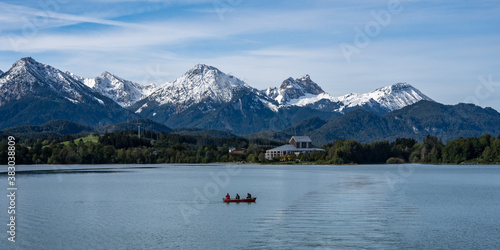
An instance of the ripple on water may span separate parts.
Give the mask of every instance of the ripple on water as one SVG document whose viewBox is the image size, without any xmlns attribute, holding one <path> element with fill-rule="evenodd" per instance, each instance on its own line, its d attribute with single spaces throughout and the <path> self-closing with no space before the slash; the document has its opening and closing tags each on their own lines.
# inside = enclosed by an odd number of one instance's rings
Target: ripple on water
<svg viewBox="0 0 500 250">
<path fill-rule="evenodd" d="M 262 247 L 279 248 L 298 248 L 305 247 L 330 248 L 363 247 L 398 248 L 397 240 L 400 236 L 399 232 L 393 228 L 395 215 L 395 209 L 387 197 L 388 189 L 385 180 L 375 176 L 355 176 L 349 180 L 340 181 L 317 190 L 307 193 L 294 201 L 284 209 L 278 209 L 271 215 L 257 220 L 259 236 L 251 242 L 249 247 L 257 249 Z M 403 211 L 408 216 L 412 216 L 412 212 Z M 250 233 L 256 233 L 255 229 Z"/>
</svg>

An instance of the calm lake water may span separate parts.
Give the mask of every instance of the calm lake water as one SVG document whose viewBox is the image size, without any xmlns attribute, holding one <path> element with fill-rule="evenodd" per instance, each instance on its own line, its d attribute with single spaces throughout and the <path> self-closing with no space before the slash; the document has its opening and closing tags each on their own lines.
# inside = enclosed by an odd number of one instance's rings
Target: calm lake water
<svg viewBox="0 0 500 250">
<path fill-rule="evenodd" d="M 352 248 L 401 249 L 405 248 L 428 249 L 500 249 L 500 166 L 433 166 L 421 165 L 299 166 L 223 165 L 108 165 L 50 166 L 17 166 L 16 243 L 7 242 L 7 197 L 3 195 L 0 202 L 0 216 L 3 226 L 0 249 L 161 249 L 170 248 L 193 249 L 291 249 L 335 249 Z M 228 192 L 233 196 L 237 193 L 244 197 L 248 191 L 258 198 L 256 203 L 224 204 L 221 199 Z M 7 194 L 7 177 L 4 173 L 0 178 L 4 188 L 3 194 Z"/>
</svg>

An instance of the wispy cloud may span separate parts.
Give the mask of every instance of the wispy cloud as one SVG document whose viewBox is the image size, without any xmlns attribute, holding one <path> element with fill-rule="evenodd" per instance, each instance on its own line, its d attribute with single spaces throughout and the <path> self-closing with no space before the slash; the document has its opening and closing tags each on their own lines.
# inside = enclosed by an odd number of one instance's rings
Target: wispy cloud
<svg viewBox="0 0 500 250">
<path fill-rule="evenodd" d="M 206 17 L 195 20 L 174 20 L 132 24 L 123 22 L 112 21 L 95 18 L 56 14 L 67 21 L 93 22 L 101 24 L 112 24 L 119 27 L 95 30 L 85 30 L 80 33 L 45 33 L 31 38 L 21 47 L 13 48 L 9 37 L 0 37 L 0 50 L 44 51 L 57 50 L 119 51 L 148 46 L 162 46 L 209 39 L 220 41 L 230 36 L 256 34 L 260 34 L 275 31 L 279 32 L 309 30 L 312 26 L 318 29 L 322 17 L 326 14 L 319 11 L 303 12 L 299 14 L 308 18 L 308 23 L 293 18 L 300 13 L 295 11 L 281 13 L 263 12 L 256 15 L 252 15 L 229 22 L 220 22 L 210 17 Z"/>
<path fill-rule="evenodd" d="M 390 24 L 374 37 L 369 37 L 370 43 L 348 63 L 339 48 L 339 43 L 354 43 L 357 28 L 364 30 L 367 23 L 374 21 L 373 14 L 387 10 L 388 0 L 334 1 L 321 0 L 301 1 L 277 1 L 179 0 L 161 1 L 109 0 L 100 1 L 92 0 L 84 3 L 65 1 L 65 4 L 48 11 L 35 2 L 0 3 L 0 68 L 5 71 L 16 60 L 23 56 L 33 56 L 38 60 L 90 78 L 107 70 L 128 79 L 143 83 L 150 82 L 160 83 L 172 80 L 197 63 L 211 64 L 246 81 L 257 88 L 277 86 L 287 77 L 299 77 L 307 73 L 333 96 L 354 92 L 364 92 L 400 81 L 411 83 L 436 100 L 448 103 L 460 102 L 477 83 L 477 76 L 481 74 L 498 74 L 500 50 L 500 35 L 498 31 L 500 4 L 496 1 L 478 1 L 452 0 L 438 1 L 424 0 L 418 1 L 400 0 L 403 12 L 391 16 Z"/>
<path fill-rule="evenodd" d="M 68 24 L 82 23 L 83 22 L 88 23 L 92 23 L 105 25 L 118 26 L 129 26 L 132 24 L 122 22 L 104 19 L 95 17 L 66 14 L 54 11 L 57 7 L 42 9 L 37 9 L 29 7 L 18 5 L 9 4 L 0 2 L 0 9 L 2 14 L 13 17 L 14 16 L 20 17 L 21 19 L 25 19 L 25 21 L 40 22 L 50 22 L 46 19 L 56 19 L 63 20 L 69 22 Z M 38 23 L 34 23 L 35 26 L 42 25 Z M 4 17 L 1 21 L 7 21 Z M 58 2 L 54 2 L 56 5 L 57 6 Z M 20 21 L 13 19 L 17 22 Z"/>
</svg>

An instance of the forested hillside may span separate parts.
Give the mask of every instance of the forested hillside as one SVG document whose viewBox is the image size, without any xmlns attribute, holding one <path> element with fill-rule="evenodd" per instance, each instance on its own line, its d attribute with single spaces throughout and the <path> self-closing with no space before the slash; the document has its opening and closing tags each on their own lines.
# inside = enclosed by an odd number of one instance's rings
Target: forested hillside
<svg viewBox="0 0 500 250">
<path fill-rule="evenodd" d="M 268 163 L 345 164 L 417 163 L 445 164 L 476 163 L 488 164 L 493 163 L 500 163 L 500 136 L 495 138 L 487 134 L 480 137 L 459 138 L 445 143 L 433 136 L 428 136 L 420 143 L 413 139 L 399 138 L 392 142 L 386 141 L 379 141 L 368 143 L 363 143 L 353 140 L 338 139 L 322 147 L 326 152 L 314 152 L 310 154 L 294 155 L 288 155 L 269 161 L 265 159 L 265 151 L 282 143 L 265 139 L 247 139 L 239 137 L 221 137 L 182 135 L 165 132 L 144 131 L 139 138 L 134 130 L 129 131 L 117 131 L 101 135 L 94 133 L 89 136 L 78 138 L 68 135 L 61 137 L 33 138 L 29 139 L 16 138 L 16 164 L 127 164 L 188 163 L 243 162 Z M 0 158 L 1 162 L 7 162 L 7 136 L 2 135 L 0 143 Z M 239 149 L 235 152 L 230 152 L 230 148 Z"/>
</svg>

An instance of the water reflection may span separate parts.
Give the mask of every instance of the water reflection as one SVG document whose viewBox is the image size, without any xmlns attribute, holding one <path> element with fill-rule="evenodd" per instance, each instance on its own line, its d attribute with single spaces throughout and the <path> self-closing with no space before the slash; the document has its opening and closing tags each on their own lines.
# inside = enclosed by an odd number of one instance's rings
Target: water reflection
<svg viewBox="0 0 500 250">
<path fill-rule="evenodd" d="M 391 203 L 393 194 L 389 190 L 384 177 L 375 175 L 349 174 L 341 176 L 332 176 L 331 183 L 321 186 L 319 189 L 307 192 L 291 202 L 285 209 L 278 209 L 271 215 L 257 221 L 259 235 L 256 240 L 251 242 L 250 247 L 255 249 L 270 246 L 281 248 L 329 247 L 333 248 L 360 247 L 377 247 L 386 248 L 390 246 L 397 248 L 397 239 L 401 236 L 397 229 L 398 225 L 395 203 Z"/>
</svg>

